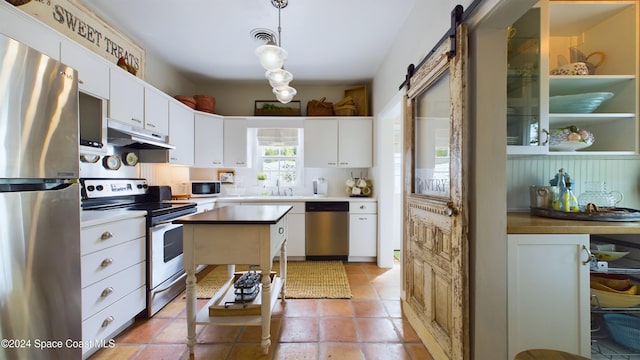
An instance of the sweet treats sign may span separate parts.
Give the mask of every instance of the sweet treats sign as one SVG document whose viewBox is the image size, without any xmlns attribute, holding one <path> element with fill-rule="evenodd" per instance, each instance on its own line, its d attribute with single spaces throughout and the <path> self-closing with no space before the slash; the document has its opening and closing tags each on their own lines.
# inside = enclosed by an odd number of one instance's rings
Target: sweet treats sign
<svg viewBox="0 0 640 360">
<path fill-rule="evenodd" d="M 81 45 L 93 51 L 113 63 L 117 63 L 122 58 L 131 67 L 136 70 L 137 76 L 144 78 L 145 51 L 118 31 L 112 28 L 104 21 L 77 0 L 5 0 L 26 13 L 34 17 L 75 41 Z"/>
</svg>

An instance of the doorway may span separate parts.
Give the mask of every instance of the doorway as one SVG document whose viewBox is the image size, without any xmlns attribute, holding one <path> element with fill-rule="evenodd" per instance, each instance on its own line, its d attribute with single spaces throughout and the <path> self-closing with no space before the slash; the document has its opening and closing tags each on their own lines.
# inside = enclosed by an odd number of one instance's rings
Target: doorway
<svg viewBox="0 0 640 360">
<path fill-rule="evenodd" d="M 384 268 L 391 268 L 395 261 L 401 261 L 402 225 L 402 157 L 403 135 L 403 92 L 399 91 L 387 104 L 377 117 L 376 126 L 377 135 L 376 155 L 379 166 L 377 170 L 381 189 L 386 190 L 378 192 L 378 204 L 379 222 L 378 237 L 379 241 L 378 258 L 378 266 Z"/>
</svg>

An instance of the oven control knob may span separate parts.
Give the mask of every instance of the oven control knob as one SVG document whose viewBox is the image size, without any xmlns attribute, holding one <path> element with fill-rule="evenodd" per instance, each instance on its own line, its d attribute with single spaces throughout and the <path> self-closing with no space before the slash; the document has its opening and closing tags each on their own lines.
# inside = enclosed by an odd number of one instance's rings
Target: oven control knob
<svg viewBox="0 0 640 360">
<path fill-rule="evenodd" d="M 102 191 L 104 189 L 102 185 L 97 185 L 96 188 L 97 191 Z"/>
<path fill-rule="evenodd" d="M 96 188 L 92 185 L 88 185 L 90 186 L 87 186 L 87 191 L 94 191 L 95 189 Z"/>
<path fill-rule="evenodd" d="M 144 185 L 143 184 L 139 184 L 138 183 L 137 188 L 140 189 L 144 188 Z"/>
</svg>

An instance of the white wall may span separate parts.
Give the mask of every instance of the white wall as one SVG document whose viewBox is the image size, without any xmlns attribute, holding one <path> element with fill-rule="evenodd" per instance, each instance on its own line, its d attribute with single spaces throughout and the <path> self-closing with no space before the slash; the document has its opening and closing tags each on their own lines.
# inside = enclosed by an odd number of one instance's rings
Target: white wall
<svg viewBox="0 0 640 360">
<path fill-rule="evenodd" d="M 227 116 L 254 116 L 255 100 L 276 100 L 266 79 L 263 81 L 212 81 L 198 85 L 196 89 L 197 93 L 213 96 L 216 100 L 215 113 Z M 332 84 L 299 84 L 294 81 L 290 84 L 297 89 L 298 93 L 293 100 L 300 101 L 301 111 L 302 116 L 306 115 L 306 108 L 308 101 L 313 99 L 318 100 L 325 97 L 328 102 L 335 103 L 344 98 L 344 91 L 353 88 L 367 84 L 370 90 L 370 84 L 356 83 Z"/>
</svg>

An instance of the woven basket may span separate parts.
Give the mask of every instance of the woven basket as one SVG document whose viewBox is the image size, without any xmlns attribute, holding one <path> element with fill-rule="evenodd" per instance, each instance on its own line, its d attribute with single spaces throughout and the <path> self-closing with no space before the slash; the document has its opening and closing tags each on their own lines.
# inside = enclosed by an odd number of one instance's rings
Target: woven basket
<svg viewBox="0 0 640 360">
<path fill-rule="evenodd" d="M 334 114 L 333 103 L 324 101 L 327 99 L 324 97 L 319 100 L 312 100 L 307 103 L 307 116 L 333 116 Z"/>
<path fill-rule="evenodd" d="M 196 105 L 195 109 L 199 111 L 211 113 L 213 113 L 215 109 L 215 98 L 207 95 L 195 95 L 192 97 L 196 100 Z"/>
<path fill-rule="evenodd" d="M 334 111 L 336 116 L 352 116 L 356 115 L 356 113 L 357 109 L 356 109 L 355 105 L 342 105 L 344 106 L 334 107 Z"/>
<path fill-rule="evenodd" d="M 174 98 L 192 109 L 195 109 L 196 107 L 196 101 L 193 97 L 189 96 L 179 95 L 175 95 Z"/>
<path fill-rule="evenodd" d="M 604 314 L 603 316 L 609 332 L 613 340 L 619 344 L 620 344 L 635 351 L 640 351 L 640 318 L 634 316 L 622 314 Z"/>
</svg>

